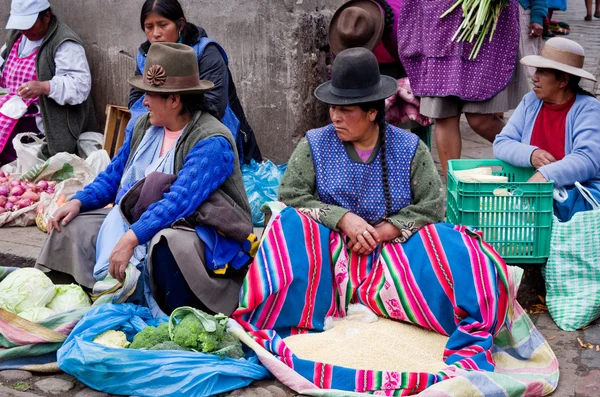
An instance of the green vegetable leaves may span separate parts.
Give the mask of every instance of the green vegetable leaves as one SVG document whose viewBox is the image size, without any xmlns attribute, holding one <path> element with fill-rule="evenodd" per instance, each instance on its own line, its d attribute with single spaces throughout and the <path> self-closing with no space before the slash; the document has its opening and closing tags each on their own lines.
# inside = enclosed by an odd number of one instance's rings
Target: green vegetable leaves
<svg viewBox="0 0 600 397">
<path fill-rule="evenodd" d="M 441 19 L 453 12 L 458 6 L 462 5 L 463 20 L 452 39 L 454 41 L 460 42 L 462 41 L 472 43 L 477 38 L 469 57 L 470 60 L 476 58 L 484 42 L 485 38 L 489 32 L 489 41 L 492 41 L 498 21 L 500 15 L 502 11 L 508 4 L 507 0 L 458 0 L 453 6 L 440 16 Z"/>
</svg>

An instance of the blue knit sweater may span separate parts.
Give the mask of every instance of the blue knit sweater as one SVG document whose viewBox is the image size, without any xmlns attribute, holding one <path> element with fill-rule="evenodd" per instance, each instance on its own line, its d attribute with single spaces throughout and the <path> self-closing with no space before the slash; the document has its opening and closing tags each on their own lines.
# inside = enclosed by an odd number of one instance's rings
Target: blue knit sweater
<svg viewBox="0 0 600 397">
<path fill-rule="evenodd" d="M 581 183 L 589 182 L 600 189 L 600 122 L 600 101 L 593 97 L 586 95 L 578 94 L 576 100 L 567 114 L 565 140 L 565 155 L 563 159 L 539 168 L 539 172 L 548 180 L 553 180 L 556 187 L 571 186 L 577 181 Z M 535 93 L 529 92 L 523 99 L 500 134 L 496 137 L 493 145 L 494 155 L 497 158 L 519 167 L 531 167 L 531 154 L 538 147 L 530 145 L 531 137 L 534 125 L 543 102 L 536 97 Z"/>
<path fill-rule="evenodd" d="M 547 0 L 519 0 L 520 5 L 525 9 L 531 9 L 531 15 L 530 17 L 531 23 L 537 23 L 543 26 L 543 22 L 548 12 Z"/>
<path fill-rule="evenodd" d="M 169 192 L 164 195 L 163 199 L 149 206 L 146 212 L 130 228 L 135 234 L 140 244 L 144 244 L 151 240 L 153 236 L 161 230 L 171 225 L 175 220 L 189 216 L 233 173 L 235 156 L 231 146 L 225 138 L 219 137 L 212 137 L 200 141 L 187 155 L 183 166 Z M 93 182 L 77 193 L 73 198 L 82 202 L 82 212 L 105 207 L 115 200 L 130 152 L 130 144 L 131 136 L 128 136 L 122 147 L 105 170 Z M 200 181 L 212 181 L 217 183 L 204 183 Z"/>
</svg>

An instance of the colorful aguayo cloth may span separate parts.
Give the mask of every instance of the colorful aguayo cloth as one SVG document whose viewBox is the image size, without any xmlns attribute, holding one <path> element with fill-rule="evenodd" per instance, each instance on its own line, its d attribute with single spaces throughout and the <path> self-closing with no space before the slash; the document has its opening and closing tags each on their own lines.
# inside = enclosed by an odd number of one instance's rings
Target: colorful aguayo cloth
<svg viewBox="0 0 600 397">
<path fill-rule="evenodd" d="M 58 367 L 56 361 L 56 352 L 66 339 L 68 335 L 87 310 L 74 310 L 52 316 L 38 323 L 33 323 L 0 308 L 0 370 L 19 369 L 40 372 L 58 372 Z M 17 268 L 0 267 L 0 281 Z"/>
<path fill-rule="evenodd" d="M 558 361 L 547 343 L 515 300 L 520 272 L 508 267 L 495 251 L 476 234 L 464 228 L 443 223 L 426 226 L 405 243 L 385 244 L 368 257 L 349 254 L 339 233 L 333 232 L 288 206 L 270 225 L 242 288 L 240 308 L 232 315 L 247 333 L 245 343 L 255 350 L 264 365 L 283 383 L 301 394 L 339 396 L 353 392 L 392 396 L 413 395 L 475 396 L 480 395 L 541 396 L 554 391 L 558 381 Z M 448 368 L 435 374 L 352 369 L 299 359 L 286 346 L 282 338 L 299 333 L 323 331 L 326 316 L 344 317 L 348 303 L 361 303 L 380 316 L 409 322 L 451 337 L 443 355 Z"/>
</svg>

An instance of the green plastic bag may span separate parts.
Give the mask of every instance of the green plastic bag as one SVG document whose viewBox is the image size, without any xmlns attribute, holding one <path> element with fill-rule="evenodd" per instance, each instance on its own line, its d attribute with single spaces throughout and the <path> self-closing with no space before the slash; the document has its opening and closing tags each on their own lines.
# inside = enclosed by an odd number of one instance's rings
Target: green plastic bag
<svg viewBox="0 0 600 397">
<path fill-rule="evenodd" d="M 559 328 L 566 331 L 574 331 L 585 327 L 600 316 L 600 205 L 583 186 L 576 184 L 581 193 L 592 206 L 593 210 L 578 212 L 568 222 L 561 222 L 554 216 L 549 258 L 544 271 L 547 295 L 546 302 L 551 316 Z"/>
</svg>

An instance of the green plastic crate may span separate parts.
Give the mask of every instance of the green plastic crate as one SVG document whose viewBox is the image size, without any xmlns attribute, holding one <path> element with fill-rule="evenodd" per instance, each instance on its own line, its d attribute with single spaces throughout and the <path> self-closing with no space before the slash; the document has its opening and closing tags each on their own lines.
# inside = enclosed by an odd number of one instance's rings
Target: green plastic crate
<svg viewBox="0 0 600 397">
<path fill-rule="evenodd" d="M 449 223 L 473 227 L 482 232 L 485 240 L 494 247 L 507 263 L 545 263 L 548 258 L 553 215 L 553 182 L 535 183 L 527 183 L 528 179 L 535 173 L 535 169 L 516 167 L 499 160 L 450 160 L 448 164 L 447 207 L 447 219 Z M 483 183 L 461 182 L 454 175 L 454 171 L 474 169 L 479 167 L 492 167 L 494 175 L 508 176 L 508 183 Z"/>
</svg>

